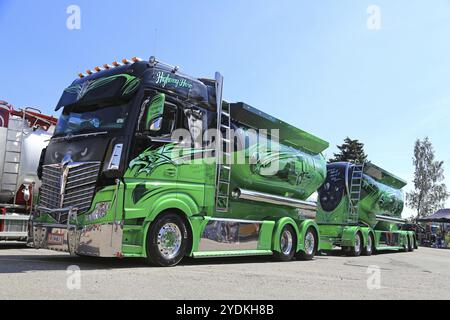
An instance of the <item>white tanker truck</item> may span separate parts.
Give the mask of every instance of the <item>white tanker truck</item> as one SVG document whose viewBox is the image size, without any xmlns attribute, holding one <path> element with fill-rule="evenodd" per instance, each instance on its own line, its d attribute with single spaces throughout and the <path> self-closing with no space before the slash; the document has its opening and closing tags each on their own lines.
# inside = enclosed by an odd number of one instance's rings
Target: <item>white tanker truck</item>
<svg viewBox="0 0 450 320">
<path fill-rule="evenodd" d="M 40 184 L 37 175 L 37 169 L 39 164 L 41 151 L 45 147 L 52 135 L 57 121 L 55 117 L 43 115 L 39 110 L 32 108 L 26 108 L 17 110 L 11 105 L 4 101 L 0 101 L 0 241 L 7 240 L 27 240 L 29 220 Z"/>
</svg>

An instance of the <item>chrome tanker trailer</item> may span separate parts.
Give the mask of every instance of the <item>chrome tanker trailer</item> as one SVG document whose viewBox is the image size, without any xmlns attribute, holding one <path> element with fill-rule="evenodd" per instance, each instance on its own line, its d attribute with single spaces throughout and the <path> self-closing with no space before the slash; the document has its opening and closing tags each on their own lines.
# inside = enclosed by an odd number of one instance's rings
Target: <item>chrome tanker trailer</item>
<svg viewBox="0 0 450 320">
<path fill-rule="evenodd" d="M 0 240 L 26 240 L 29 220 L 40 184 L 36 174 L 40 158 L 41 150 L 45 147 L 53 132 L 56 122 L 55 118 L 41 114 L 39 110 L 32 108 L 26 108 L 22 110 L 16 110 L 8 103 L 0 100 Z"/>
<path fill-rule="evenodd" d="M 158 61 L 153 57 L 146 62 L 136 58 L 104 65 L 79 76 L 64 92 L 57 107 L 63 110 L 55 134 L 43 152 L 41 193 L 33 217 L 33 242 L 35 247 L 69 252 L 74 254 L 107 257 L 141 257 L 158 266 L 175 266 L 185 255 L 197 258 L 248 255 L 273 255 L 281 261 L 291 260 L 296 254 L 310 260 L 319 247 L 318 226 L 310 217 L 316 205 L 305 201 L 325 180 L 326 162 L 322 154 L 328 143 L 244 103 L 228 103 L 222 100 L 223 77 L 217 72 L 214 79 L 196 78 L 180 73 L 178 68 Z"/>
<path fill-rule="evenodd" d="M 316 220 L 319 226 L 323 250 L 331 249 L 335 246 L 339 246 L 349 255 L 357 256 L 361 254 L 370 255 L 377 250 L 398 250 L 411 251 L 418 246 L 413 232 L 400 230 L 399 226 L 407 222 L 400 217 L 404 206 L 403 194 L 401 190 L 406 184 L 403 180 L 371 163 L 364 165 L 340 162 L 327 164 L 327 179 L 318 191 L 318 210 Z"/>
</svg>

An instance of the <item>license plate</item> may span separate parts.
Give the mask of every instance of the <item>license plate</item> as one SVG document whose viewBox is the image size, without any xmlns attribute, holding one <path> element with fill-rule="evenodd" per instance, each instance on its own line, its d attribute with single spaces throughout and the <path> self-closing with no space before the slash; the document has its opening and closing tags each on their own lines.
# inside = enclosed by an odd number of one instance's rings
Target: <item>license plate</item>
<svg viewBox="0 0 450 320">
<path fill-rule="evenodd" d="M 62 245 L 64 241 L 64 235 L 62 234 L 58 234 L 50 233 L 48 236 L 48 244 L 53 245 Z"/>
</svg>

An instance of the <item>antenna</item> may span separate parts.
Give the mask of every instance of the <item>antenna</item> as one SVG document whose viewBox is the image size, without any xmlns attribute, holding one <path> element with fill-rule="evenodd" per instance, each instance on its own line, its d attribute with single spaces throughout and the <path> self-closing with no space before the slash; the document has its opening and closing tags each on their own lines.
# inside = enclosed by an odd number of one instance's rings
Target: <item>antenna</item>
<svg viewBox="0 0 450 320">
<path fill-rule="evenodd" d="M 155 28 L 154 31 L 154 51 L 153 56 L 157 56 L 157 52 L 158 36 L 158 28 Z"/>
</svg>

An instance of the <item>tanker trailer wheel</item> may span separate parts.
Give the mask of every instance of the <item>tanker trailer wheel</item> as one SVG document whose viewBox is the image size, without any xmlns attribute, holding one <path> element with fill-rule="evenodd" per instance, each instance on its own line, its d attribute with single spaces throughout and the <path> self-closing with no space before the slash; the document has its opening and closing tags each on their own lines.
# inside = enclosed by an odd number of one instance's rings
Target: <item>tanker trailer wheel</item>
<svg viewBox="0 0 450 320">
<path fill-rule="evenodd" d="M 367 256 L 371 256 L 374 252 L 375 245 L 374 244 L 374 239 L 372 233 L 369 233 L 367 241 L 367 245 L 364 249 L 363 251 L 363 255 Z"/>
<path fill-rule="evenodd" d="M 274 256 L 277 261 L 281 261 L 283 262 L 287 261 L 291 261 L 295 255 L 296 251 L 297 238 L 296 233 L 294 229 L 291 225 L 285 225 L 282 230 L 280 236 L 280 240 L 279 238 L 281 252 L 275 251 Z"/>
<path fill-rule="evenodd" d="M 403 250 L 401 251 L 405 252 L 409 252 L 410 250 L 410 242 L 409 237 L 407 234 L 406 239 L 404 239 L 405 242 L 403 246 Z"/>
<path fill-rule="evenodd" d="M 189 233 L 185 223 L 179 215 L 172 213 L 168 213 L 157 218 L 150 226 L 147 236 L 147 260 L 151 265 L 159 267 L 171 267 L 177 265 L 183 258 L 186 254 L 190 239 Z"/>
<path fill-rule="evenodd" d="M 363 242 L 362 237 L 360 232 L 357 232 L 355 236 L 355 242 L 354 246 L 348 247 L 347 252 L 347 253 L 349 256 L 353 256 L 355 257 L 360 256 L 363 250 Z"/>
<path fill-rule="evenodd" d="M 411 238 L 408 234 L 408 250 L 409 252 L 413 252 L 414 250 L 414 246 L 412 240 L 411 242 Z"/>
<path fill-rule="evenodd" d="M 300 251 L 298 255 L 301 260 L 312 260 L 314 257 L 316 253 L 317 247 L 317 235 L 314 229 L 315 228 L 309 227 L 305 234 L 304 241 L 304 251 Z"/>
</svg>

